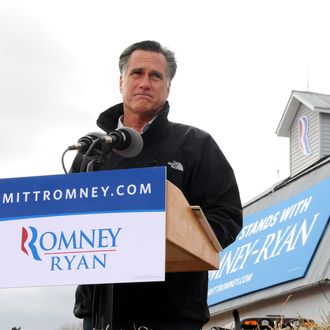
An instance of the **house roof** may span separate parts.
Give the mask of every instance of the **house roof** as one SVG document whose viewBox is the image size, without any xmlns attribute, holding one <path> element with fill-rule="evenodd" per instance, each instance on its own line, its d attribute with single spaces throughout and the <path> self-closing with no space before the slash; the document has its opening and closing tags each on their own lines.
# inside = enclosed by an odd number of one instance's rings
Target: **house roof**
<svg viewBox="0 0 330 330">
<path fill-rule="evenodd" d="M 291 95 L 276 131 L 277 136 L 289 137 L 291 125 L 301 104 L 303 104 L 307 107 L 312 111 L 317 112 L 323 112 L 330 113 L 330 95 L 316 93 L 303 91 L 292 91 Z"/>
</svg>

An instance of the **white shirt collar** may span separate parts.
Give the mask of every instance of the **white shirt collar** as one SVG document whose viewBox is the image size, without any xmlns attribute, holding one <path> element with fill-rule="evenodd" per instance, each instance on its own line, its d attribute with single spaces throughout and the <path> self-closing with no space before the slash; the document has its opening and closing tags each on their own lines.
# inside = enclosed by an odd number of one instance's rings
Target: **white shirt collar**
<svg viewBox="0 0 330 330">
<path fill-rule="evenodd" d="M 156 116 L 144 125 L 141 131 L 141 134 L 145 133 L 149 128 L 151 124 L 157 117 L 158 116 Z M 117 129 L 123 128 L 126 126 L 124 126 L 122 121 L 123 119 L 123 115 L 121 115 L 118 120 Z"/>
</svg>

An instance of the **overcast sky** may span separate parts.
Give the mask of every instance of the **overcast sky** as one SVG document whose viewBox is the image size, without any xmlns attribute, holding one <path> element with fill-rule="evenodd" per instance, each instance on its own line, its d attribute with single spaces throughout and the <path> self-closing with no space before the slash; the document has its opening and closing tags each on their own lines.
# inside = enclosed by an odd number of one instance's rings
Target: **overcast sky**
<svg viewBox="0 0 330 330">
<path fill-rule="evenodd" d="M 327 0 L 237 0 L 143 1 L 29 0 L 0 0 L 0 155 L 0 178 L 20 177 L 63 173 L 60 160 L 63 150 L 88 132 L 97 130 L 95 122 L 99 113 L 121 100 L 119 88 L 118 56 L 125 47 L 134 42 L 149 39 L 157 40 L 174 51 L 178 61 L 178 70 L 173 82 L 169 101 L 171 106 L 170 119 L 196 126 L 211 133 L 233 166 L 241 192 L 242 201 L 246 202 L 289 174 L 289 162 L 288 139 L 277 137 L 275 132 L 292 90 L 308 90 L 330 95 L 330 80 L 329 5 Z M 61 325 L 75 321 L 72 315 L 73 287 L 54 288 L 0 289 L 0 329 L 10 329 L 14 326 L 21 326 L 23 330 L 59 329 Z M 66 159 L 68 167 L 73 156 L 69 154 Z"/>
</svg>

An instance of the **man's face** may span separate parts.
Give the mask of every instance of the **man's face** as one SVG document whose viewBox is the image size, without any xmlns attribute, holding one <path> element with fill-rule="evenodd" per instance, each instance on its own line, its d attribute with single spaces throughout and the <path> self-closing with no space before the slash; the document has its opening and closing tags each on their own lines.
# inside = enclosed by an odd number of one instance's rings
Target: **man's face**
<svg viewBox="0 0 330 330">
<path fill-rule="evenodd" d="M 136 115 L 147 120 L 151 118 L 160 111 L 168 97 L 170 88 L 170 83 L 167 74 L 167 63 L 163 54 L 149 51 L 137 50 L 130 55 L 127 65 L 120 78 L 120 89 L 123 99 L 125 114 L 131 114 Z"/>
</svg>

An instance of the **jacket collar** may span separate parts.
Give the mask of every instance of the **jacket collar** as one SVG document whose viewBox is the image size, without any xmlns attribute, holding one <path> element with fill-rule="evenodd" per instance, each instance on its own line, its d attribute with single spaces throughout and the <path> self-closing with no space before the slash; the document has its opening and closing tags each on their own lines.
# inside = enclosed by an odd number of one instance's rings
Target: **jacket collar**
<svg viewBox="0 0 330 330">
<path fill-rule="evenodd" d="M 97 120 L 97 125 L 107 133 L 108 133 L 116 129 L 118 124 L 118 120 L 120 116 L 124 114 L 123 107 L 123 103 L 119 103 L 119 104 L 113 106 L 101 113 Z M 160 112 L 157 118 L 152 122 L 151 127 L 147 130 L 149 131 L 150 129 L 162 126 L 164 123 L 168 121 L 167 118 L 169 111 L 169 105 L 168 101 L 166 101 L 163 108 Z"/>
</svg>

